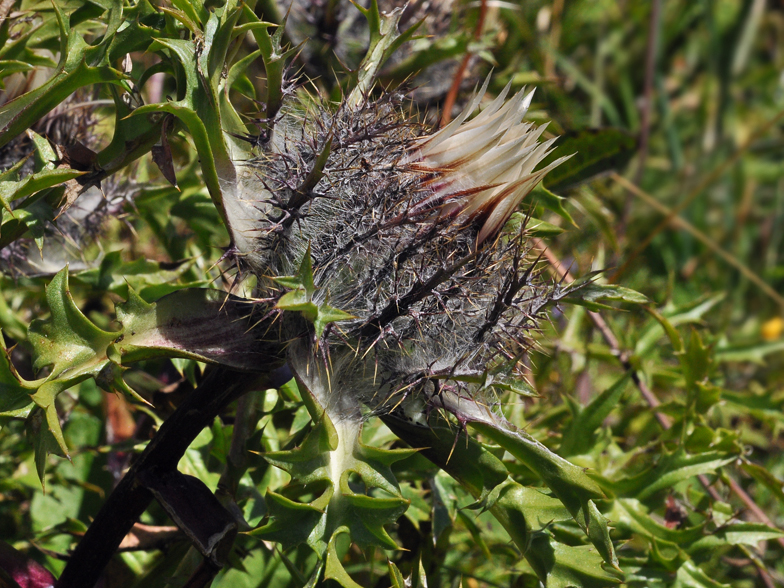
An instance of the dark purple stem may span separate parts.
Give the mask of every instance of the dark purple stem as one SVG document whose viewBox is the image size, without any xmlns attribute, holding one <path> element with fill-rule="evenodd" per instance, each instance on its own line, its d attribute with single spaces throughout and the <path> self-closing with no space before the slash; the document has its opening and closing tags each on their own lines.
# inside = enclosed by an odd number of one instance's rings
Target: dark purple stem
<svg viewBox="0 0 784 588">
<path fill-rule="evenodd" d="M 231 402 L 252 389 L 253 385 L 266 378 L 257 374 L 231 372 L 223 368 L 217 368 L 206 378 L 163 424 L 158 432 L 106 501 L 75 550 L 57 583 L 57 588 L 89 588 L 94 586 L 122 540 L 153 499 L 152 493 L 139 483 L 139 475 L 146 471 L 173 471 L 193 439 Z"/>
</svg>

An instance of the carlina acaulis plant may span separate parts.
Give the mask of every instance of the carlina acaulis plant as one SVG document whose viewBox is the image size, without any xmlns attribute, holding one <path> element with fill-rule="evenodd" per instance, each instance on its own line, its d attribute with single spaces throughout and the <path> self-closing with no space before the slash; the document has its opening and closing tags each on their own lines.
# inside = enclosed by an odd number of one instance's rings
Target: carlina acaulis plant
<svg viewBox="0 0 784 588">
<path fill-rule="evenodd" d="M 329 470 L 302 468 L 303 461 L 313 457 L 313 445 L 266 456 L 273 464 L 286 470 L 298 485 L 329 481 L 327 490 L 311 504 L 325 513 L 313 521 L 319 539 L 309 543 L 319 553 L 328 552 L 332 538 L 342 533 L 352 514 L 363 520 L 358 496 L 347 483 L 351 473 L 359 476 L 368 488 L 382 487 L 387 504 L 384 517 L 377 511 L 370 530 L 345 529 L 359 546 L 394 546 L 382 524 L 394 522 L 404 504 L 396 483 L 367 471 L 367 449 L 358 441 L 363 420 L 375 414 L 406 430 L 432 431 L 432 417 L 442 412 L 457 423 L 442 463 L 448 468 L 460 432 L 467 424 L 491 430 L 490 438 L 514 447 L 530 467 L 543 476 L 599 549 L 602 558 L 618 569 L 606 525 L 591 499 L 603 497 L 600 488 L 576 468 L 509 424 L 494 407 L 503 391 L 527 393 L 518 366 L 547 307 L 565 296 L 566 291 L 544 279 L 529 251 L 524 216 L 518 212 L 519 205 L 546 173 L 565 158 L 539 168 L 554 140 L 539 141 L 544 129 L 523 120 L 534 93 L 524 91 L 509 97 L 509 87 L 480 109 L 488 84 L 486 80 L 459 116 L 445 128 L 430 132 L 404 114 L 402 95 L 354 92 L 336 106 L 319 99 L 304 102 L 293 97 L 284 100 L 275 121 L 267 121 L 263 135 L 244 138 L 255 148 L 239 163 L 228 222 L 233 229 L 234 253 L 241 267 L 258 276 L 257 298 L 273 306 L 267 316 L 276 315 L 278 334 L 287 344 L 287 363 L 304 393 L 312 395 L 314 418 L 328 422 L 333 441 Z M 294 509 L 281 498 L 270 499 L 278 505 L 270 522 L 253 533 L 268 539 L 284 540 L 283 526 Z M 530 539 L 525 528 L 515 530 L 525 552 Z M 506 225 L 516 213 L 517 222 Z"/>
<path fill-rule="evenodd" d="M 402 95 L 350 96 L 341 103 L 284 101 L 279 117 L 262 138 L 250 137 L 253 155 L 238 163 L 237 206 L 226 207 L 245 216 L 230 218 L 239 266 L 259 277 L 256 294 L 287 347 L 286 360 L 303 393 L 311 396 L 313 418 L 324 423 L 295 451 L 267 454 L 268 461 L 290 473 L 296 488 L 319 482 L 327 487 L 310 505 L 323 513 L 311 522 L 312 534 L 292 540 L 283 528 L 297 509 L 282 497 L 270 496 L 272 520 L 252 533 L 266 539 L 309 543 L 317 552 L 330 554 L 333 539 L 345 532 L 361 547 L 396 545 L 385 529 L 405 508 L 405 501 L 387 465 L 406 455 L 375 456 L 359 440 L 363 421 L 377 415 L 415 447 L 436 443 L 432 432 L 451 420 L 455 426 L 438 434 L 450 440 L 433 460 L 449 471 L 451 460 L 467 449 L 457 439 L 469 424 L 503 445 L 543 477 L 599 550 L 599 557 L 618 570 L 606 522 L 591 500 L 604 496 L 599 487 L 581 471 L 511 425 L 495 406 L 506 392 L 528 394 L 519 365 L 548 306 L 562 299 L 568 291 L 544 279 L 529 249 L 525 217 L 517 208 L 542 177 L 565 158 L 539 168 L 554 140 L 539 141 L 544 129 L 523 120 L 534 92 L 521 92 L 510 97 L 508 87 L 481 108 L 487 80 L 452 123 L 432 133 L 404 115 Z M 507 517 L 503 501 L 493 506 L 524 554 L 532 541 L 527 524 Z M 330 466 L 303 467 L 303 463 L 314 458 L 316 438 L 332 438 Z M 358 494 L 348 482 L 352 474 L 381 494 Z M 478 499 L 486 499 L 489 489 L 473 488 Z M 380 459 L 375 468 L 367 468 L 372 459 Z"/>
<path fill-rule="evenodd" d="M 779 331 L 751 340 L 774 306 L 743 308 L 745 286 L 776 281 L 776 215 L 782 211 L 772 150 L 756 147 L 780 140 L 780 109 L 769 59 L 776 12 L 767 2 L 698 2 L 687 12 L 627 1 L 597 11 L 591 1 L 402 0 L 3 0 L 0 11 L 0 586 L 98 587 L 453 588 L 459 585 L 560 588 L 769 586 L 782 584 L 781 482 L 776 475 L 781 406 L 775 360 L 751 369 L 737 367 L 781 353 Z M 710 174 L 711 188 L 692 193 L 711 219 L 741 191 L 751 219 L 768 218 L 768 226 L 739 225 L 759 260 L 739 250 L 737 260 L 750 262 L 736 296 L 693 296 L 722 285 L 720 263 L 738 263 L 708 243 L 714 236 L 698 221 L 686 243 L 680 237 L 636 245 L 668 225 L 646 228 L 650 204 L 679 202 L 678 181 L 712 163 L 704 157 L 678 174 L 680 156 L 701 152 L 703 129 L 724 120 L 728 133 L 715 132 L 714 155 L 727 151 L 750 103 L 763 125 L 748 131 L 739 174 Z M 719 38 L 736 55 L 717 109 L 710 107 L 713 53 L 693 50 Z M 605 252 L 639 267 L 630 273 L 656 300 L 579 270 L 606 265 Z M 650 311 L 598 316 L 612 304 L 636 304 Z M 556 248 L 573 255 L 575 271 L 566 273 L 553 262 Z M 638 181 L 632 187 L 619 172 L 637 154 Z M 669 278 L 702 259 L 688 284 Z M 660 76 L 669 91 L 642 102 Z M 707 330 L 720 305 L 722 332 Z M 541 125 L 554 106 L 562 124 Z M 573 220 L 583 225 L 546 244 Z M 547 79 L 546 91 L 522 85 Z M 630 194 L 640 202 L 619 214 Z M 759 292 L 778 304 L 773 287 Z"/>
<path fill-rule="evenodd" d="M 33 321 L 27 334 L 35 370 L 48 369 L 40 379 L 26 380 L 13 370 L 8 354 L 0 354 L 0 374 L 13 392 L 5 410 L 22 411 L 36 440 L 51 435 L 36 445 L 36 465 L 43 480 L 47 451 L 54 447 L 69 455 L 56 404 L 57 395 L 92 378 L 106 390 L 120 390 L 146 401 L 122 379 L 130 364 L 165 357 L 217 365 L 165 423 L 124 477 L 81 541 L 60 578 L 59 588 L 92 585 L 123 537 L 154 497 L 190 540 L 210 578 L 228 562 L 238 531 L 289 550 L 307 544 L 317 559 L 284 560 L 292 574 L 312 585 L 331 579 L 348 588 L 358 586 L 342 565 L 346 539 L 367 552 L 400 549 L 392 529 L 411 503 L 394 472 L 396 463 L 421 452 L 494 516 L 543 583 L 557 577 L 557 585 L 611 586 L 622 577 L 606 520 L 594 501 L 606 496 L 594 480 L 503 417 L 502 399 L 529 394 L 520 366 L 549 307 L 572 293 L 547 279 L 529 243 L 527 197 L 545 175 L 569 155 L 544 163 L 556 139 L 541 139 L 545 129 L 525 120 L 534 92 L 512 92 L 510 86 L 488 99 L 489 77 L 473 92 L 459 116 L 439 130 L 412 116 L 404 90 L 385 90 L 379 80 L 384 64 L 422 23 L 398 31 L 403 7 L 382 14 L 375 0 L 356 7 L 368 24 L 369 40 L 364 60 L 346 78 L 341 94 L 318 94 L 292 64 L 300 53 L 285 42 L 285 20 L 276 26 L 260 19 L 251 3 L 203 4 L 180 0 L 157 10 L 144 1 L 128 9 L 136 20 L 110 19 L 106 34 L 89 46 L 54 3 L 63 52 L 57 82 L 0 108 L 1 147 L 59 97 L 57 91 L 82 78 L 112 85 L 116 136 L 104 150 L 90 153 L 81 170 L 66 169 L 45 137 L 29 133 L 37 150 L 34 184 L 49 189 L 67 181 L 92 188 L 148 150 L 170 182 L 177 181 L 170 140 L 183 132 L 194 145 L 205 189 L 230 241 L 224 255 L 238 269 L 236 295 L 213 288 L 191 287 L 138 291 L 130 284 L 117 285 L 116 321 L 100 328 L 81 312 L 71 296 L 68 268 L 58 272 L 45 291 L 52 317 Z M 177 464 L 192 440 L 234 400 L 259 388 L 275 388 L 294 377 L 296 384 L 278 404 L 306 410 L 311 419 L 284 442 L 252 436 L 254 411 L 244 406 L 235 412 L 234 434 L 249 433 L 233 444 L 216 495 L 199 479 L 181 474 Z M 144 39 L 161 60 L 160 71 L 174 73 L 175 91 L 158 103 L 142 105 L 137 80 L 113 67 Z M 262 517 L 251 525 L 237 504 L 240 487 L 248 481 L 240 454 L 245 446 L 290 476 L 286 485 L 264 487 Z M 9 202 L 20 200 L 0 237 L 38 228 L 25 212 L 28 183 L 12 170 L 2 177 Z M 264 94 L 252 100 L 261 112 L 241 116 L 236 93 L 250 83 L 244 73 L 258 57 L 265 73 Z M 392 448 L 364 444 L 361 430 L 378 417 L 402 440 Z M 507 451 L 548 488 L 548 495 L 515 480 L 499 456 Z M 563 544 L 547 529 L 553 519 L 572 523 L 580 538 Z M 117 254 L 81 280 L 102 285 L 120 260 Z M 406 583 L 391 561 L 388 569 L 396 587 Z M 239 49 L 252 39 L 253 49 L 239 59 Z M 407 583 L 423 586 L 423 572 Z M 46 193 L 53 207 L 61 193 Z"/>
</svg>

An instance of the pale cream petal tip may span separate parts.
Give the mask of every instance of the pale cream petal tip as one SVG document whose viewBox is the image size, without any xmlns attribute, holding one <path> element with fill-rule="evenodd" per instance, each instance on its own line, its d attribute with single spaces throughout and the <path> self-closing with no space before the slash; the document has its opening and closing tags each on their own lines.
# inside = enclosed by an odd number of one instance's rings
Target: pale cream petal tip
<svg viewBox="0 0 784 588">
<path fill-rule="evenodd" d="M 560 158 L 544 168 L 534 171 L 539 163 L 550 154 L 554 140 L 539 141 L 546 127 L 522 121 L 532 102 L 534 92 L 522 90 L 507 100 L 509 85 L 471 120 L 467 120 L 479 105 L 487 88 L 486 81 L 458 117 L 445 127 L 417 141 L 404 162 L 421 172 L 431 173 L 438 178 L 428 183 L 434 192 L 426 201 L 436 204 L 440 212 L 467 221 L 481 219 L 482 224 L 478 236 L 479 244 L 496 235 L 525 197 L 550 170 L 567 158 Z"/>
</svg>

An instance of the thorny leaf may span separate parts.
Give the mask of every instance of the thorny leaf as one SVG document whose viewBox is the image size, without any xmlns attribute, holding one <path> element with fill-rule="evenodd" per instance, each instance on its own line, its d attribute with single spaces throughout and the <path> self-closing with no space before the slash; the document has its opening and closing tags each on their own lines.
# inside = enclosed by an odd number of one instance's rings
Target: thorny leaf
<svg viewBox="0 0 784 588">
<path fill-rule="evenodd" d="M 530 195 L 529 200 L 535 204 L 539 204 L 546 209 L 554 212 L 573 226 L 578 227 L 570 214 L 563 205 L 566 199 L 551 192 L 540 183 L 535 186 Z"/>
<path fill-rule="evenodd" d="M 37 173 L 26 176 L 22 181 L 6 181 L 0 182 L 0 202 L 13 216 L 13 212 L 10 207 L 10 203 L 14 201 L 36 193 L 48 188 L 59 185 L 70 180 L 83 176 L 85 172 L 66 168 L 61 168 L 57 169 L 45 169 Z"/>
<path fill-rule="evenodd" d="M 784 537 L 784 531 L 759 523 L 734 522 L 721 527 L 714 532 L 690 544 L 683 545 L 684 549 L 691 555 L 704 550 L 711 552 L 724 546 L 747 545 L 754 546 L 763 541 L 771 541 Z"/>
<path fill-rule="evenodd" d="M 329 323 L 356 318 L 351 315 L 324 302 L 319 304 L 312 300 L 316 290 L 314 283 L 310 248 L 308 247 L 300 264 L 299 271 L 296 276 L 284 276 L 274 278 L 277 283 L 291 290 L 282 296 L 275 307 L 287 311 L 294 311 L 302 313 L 303 317 L 314 325 L 316 338 L 320 339 Z"/>
<path fill-rule="evenodd" d="M 113 343 L 112 348 L 125 363 L 159 356 L 188 358 L 227 366 L 246 371 L 271 371 L 279 363 L 280 345 L 273 341 L 266 341 L 253 329 L 261 318 L 254 313 L 254 306 L 248 301 L 216 290 L 202 289 L 185 289 L 170 294 L 153 303 L 147 303 L 131 288 L 126 302 L 117 306 L 117 317 L 124 328 Z M 258 330 L 267 331 L 263 324 Z"/>
<path fill-rule="evenodd" d="M 538 533 L 532 540 L 527 559 L 540 577 L 547 576 L 547 588 L 569 588 L 573 587 L 590 588 L 602 588 L 621 584 L 622 576 L 612 569 L 608 570 L 603 566 L 602 558 L 591 546 L 571 546 L 552 540 L 547 533 Z"/>
<path fill-rule="evenodd" d="M 600 486 L 586 474 L 584 470 L 555 454 L 524 432 L 510 430 L 506 426 L 476 421 L 469 424 L 474 428 L 503 447 L 537 474 L 563 503 L 586 534 L 609 566 L 620 572 L 618 562 L 609 533 L 607 521 L 598 510 L 593 500 L 605 497 Z"/>
<path fill-rule="evenodd" d="M 129 286 L 128 301 L 117 306 L 117 318 L 123 324 L 120 331 L 103 331 L 83 315 L 74 302 L 68 286 L 68 271 L 67 266 L 53 278 L 46 291 L 51 314 L 50 319 L 34 321 L 30 327 L 28 337 L 33 348 L 33 367 L 38 370 L 49 366 L 52 372 L 45 378 L 30 383 L 19 380 L 18 388 L 5 376 L 9 386 L 5 403 L 10 411 L 23 409 L 22 389 L 28 389 L 31 400 L 43 410 L 48 427 L 64 454 L 68 455 L 55 406 L 56 397 L 62 392 L 90 377 L 105 387 L 129 393 L 142 402 L 147 402 L 122 380 L 125 364 L 155 357 L 182 357 L 222 364 L 249 371 L 270 371 L 279 365 L 280 345 L 276 343 L 269 347 L 252 332 L 256 321 L 250 304 L 215 290 L 194 289 L 175 292 L 154 303 L 147 303 Z"/>
<path fill-rule="evenodd" d="M 593 282 L 573 289 L 562 301 L 582 306 L 594 311 L 605 309 L 611 309 L 614 308 L 598 301 L 616 301 L 634 304 L 644 304 L 649 302 L 648 298 L 638 292 L 621 286 L 613 285 L 604 285 Z"/>
<path fill-rule="evenodd" d="M 2 333 L 0 333 L 0 416 L 27 416 L 25 412 L 29 410 L 33 403 L 31 395 L 36 389 L 35 382 L 29 382 L 19 376 L 11 361 Z"/>
<path fill-rule="evenodd" d="M 286 24 L 285 20 L 278 25 L 260 21 L 249 7 L 244 5 L 244 16 L 250 21 L 238 29 L 243 31 L 250 30 L 256 41 L 265 67 L 267 88 L 266 93 L 264 118 L 273 123 L 281 107 L 285 92 L 283 74 L 287 61 L 297 53 L 299 47 L 293 47 L 286 50 L 283 46 L 283 35 Z M 272 26 L 276 27 L 275 32 L 270 36 L 268 29 Z"/>
<path fill-rule="evenodd" d="M 564 431 L 559 453 L 566 457 L 577 454 L 579 451 L 593 446 L 594 433 L 617 404 L 630 381 L 630 374 L 625 374 L 618 381 L 596 397 L 586 406 L 582 408 L 575 406 L 575 413 L 572 420 Z"/>
<path fill-rule="evenodd" d="M 711 578 L 691 561 L 686 561 L 677 571 L 675 582 L 671 588 L 730 588 L 728 584 L 724 584 L 717 582 Z"/>
<path fill-rule="evenodd" d="M 690 455 L 681 447 L 670 453 L 664 451 L 661 457 L 656 465 L 638 474 L 605 483 L 616 495 L 634 497 L 642 500 L 656 493 L 672 487 L 678 482 L 703 474 L 707 474 L 714 471 L 738 458 L 737 454 L 726 452 L 713 451 Z"/>
<path fill-rule="evenodd" d="M 394 432 L 412 446 L 423 447 L 421 453 L 452 476 L 479 500 L 478 506 L 491 512 L 507 531 L 542 581 L 548 585 L 567 575 L 562 566 L 569 566 L 569 556 L 562 562 L 553 559 L 553 550 L 545 530 L 553 522 L 572 520 L 572 515 L 561 500 L 546 495 L 535 489 L 525 487 L 511 479 L 503 463 L 484 446 L 462 432 L 457 432 L 435 421 L 428 426 L 417 425 L 394 415 L 387 415 L 382 418 Z M 618 571 L 605 571 L 602 558 L 594 552 L 593 559 L 577 558 L 585 565 L 581 572 L 589 574 L 576 586 L 611 586 L 618 583 Z M 538 548 L 534 548 L 533 537 L 545 536 L 537 542 Z M 602 533 L 600 529 L 591 533 L 599 538 Z M 591 516 L 597 516 L 596 511 L 592 509 Z M 553 544 L 566 548 L 553 540 Z"/>
<path fill-rule="evenodd" d="M 354 107 L 360 104 L 368 94 L 381 67 L 398 47 L 411 39 L 416 31 L 422 25 L 421 21 L 402 33 L 398 32 L 398 24 L 403 13 L 403 7 L 396 8 L 388 13 L 380 13 L 377 0 L 371 0 L 370 6 L 365 8 L 356 3 L 355 5 L 365 17 L 370 29 L 370 44 L 363 60 L 359 66 L 356 85 L 347 99 L 347 105 Z"/>
<path fill-rule="evenodd" d="M 118 83 L 126 79 L 122 73 L 106 65 L 94 67 L 87 64 L 87 54 L 91 48 L 77 31 L 70 27 L 68 18 L 64 15 L 56 1 L 53 5 L 60 31 L 60 59 L 56 72 L 46 83 L 0 107 L 0 147 L 5 145 L 40 119 L 79 88 L 100 83 Z M 112 39 L 110 34 L 103 40 L 106 44 Z"/>
<path fill-rule="evenodd" d="M 408 501 L 401 494 L 396 480 L 390 469 L 391 464 L 412 455 L 416 451 L 407 449 L 385 450 L 367 446 L 360 442 L 361 423 L 344 419 L 336 422 L 307 389 L 303 396 L 310 396 L 309 402 L 316 423 L 300 446 L 291 450 L 265 453 L 265 460 L 291 474 L 293 488 L 323 488 L 315 500 L 305 503 L 269 494 L 271 520 L 250 534 L 292 545 L 305 542 L 322 558 L 326 556 L 328 561 L 337 536 L 345 532 L 362 548 L 375 545 L 388 549 L 397 549 L 396 545 L 383 526 L 394 522 L 407 509 Z M 357 476 L 365 488 L 365 494 L 352 486 L 352 476 Z M 334 569 L 328 562 L 327 570 Z"/>
<path fill-rule="evenodd" d="M 324 574 L 325 580 L 333 580 L 339 583 L 344 588 L 362 588 L 362 586 L 353 581 L 340 562 L 340 557 L 337 552 L 337 541 L 341 534 L 348 534 L 351 532 L 345 527 L 340 527 L 331 537 L 328 544 Z"/>
<path fill-rule="evenodd" d="M 45 321 L 39 319 L 31 323 L 29 337 L 34 349 L 33 367 L 37 370 L 50 366 L 52 370 L 49 379 L 55 379 L 67 373 L 68 377 L 79 375 L 93 375 L 103 367 L 106 349 L 122 333 L 101 330 L 82 314 L 74 302 L 68 286 L 68 272 L 66 267 L 54 277 L 46 289 L 48 303 L 51 313 L 51 318 Z"/>
</svg>

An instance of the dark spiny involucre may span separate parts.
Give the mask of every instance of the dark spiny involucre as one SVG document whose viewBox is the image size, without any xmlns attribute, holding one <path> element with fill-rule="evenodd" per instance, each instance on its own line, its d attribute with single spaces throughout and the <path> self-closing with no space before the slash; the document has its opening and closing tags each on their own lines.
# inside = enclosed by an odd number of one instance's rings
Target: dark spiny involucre
<svg viewBox="0 0 784 588">
<path fill-rule="evenodd" d="M 357 399 L 377 411 L 389 410 L 402 402 L 433 406 L 446 390 L 456 398 L 470 390 L 513 383 L 516 363 L 529 344 L 528 332 L 536 327 L 546 305 L 561 294 L 558 289 L 542 280 L 528 254 L 523 221 L 501 231 L 526 195 L 556 162 L 540 170 L 533 170 L 549 151 L 552 141 L 538 142 L 544 128 L 521 122 L 533 94 L 520 94 L 506 101 L 507 89 L 467 123 L 486 91 L 483 87 L 455 122 L 430 135 L 403 115 L 400 96 L 393 95 L 352 108 L 344 105 L 333 111 L 319 104 L 288 105 L 254 158 L 243 163 L 237 193 L 245 215 L 235 238 L 243 263 L 259 277 L 259 297 L 275 300 L 283 293 L 272 277 L 296 274 L 303 256 L 311 255 L 316 290 L 312 302 L 338 308 L 354 317 L 330 324 L 319 341 L 307 322 L 288 316 L 283 322 L 284 335 L 291 340 L 290 364 L 300 378 L 341 392 L 327 396 L 357 412 Z"/>
</svg>

